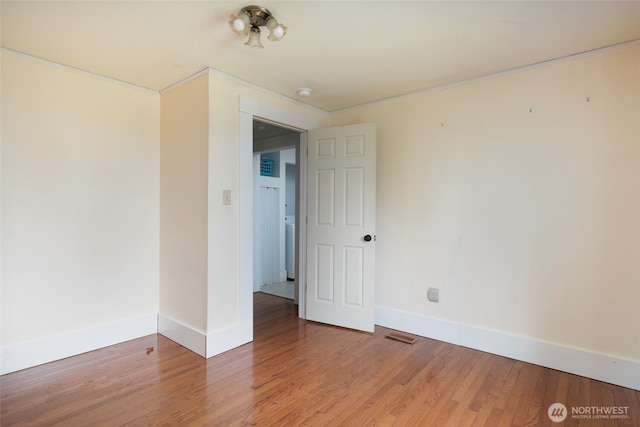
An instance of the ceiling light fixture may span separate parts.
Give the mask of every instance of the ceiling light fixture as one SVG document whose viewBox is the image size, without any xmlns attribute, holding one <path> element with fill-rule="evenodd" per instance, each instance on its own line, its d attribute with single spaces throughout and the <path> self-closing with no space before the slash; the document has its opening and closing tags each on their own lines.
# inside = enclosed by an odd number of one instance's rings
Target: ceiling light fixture
<svg viewBox="0 0 640 427">
<path fill-rule="evenodd" d="M 243 36 L 249 36 L 245 45 L 256 48 L 263 48 L 260 39 L 260 27 L 265 26 L 269 29 L 270 33 L 268 39 L 272 41 L 278 41 L 282 39 L 286 33 L 287 29 L 284 25 L 278 22 L 268 9 L 259 6 L 251 5 L 242 8 L 237 15 L 230 15 L 229 24 L 232 30 L 236 33 Z"/>
</svg>

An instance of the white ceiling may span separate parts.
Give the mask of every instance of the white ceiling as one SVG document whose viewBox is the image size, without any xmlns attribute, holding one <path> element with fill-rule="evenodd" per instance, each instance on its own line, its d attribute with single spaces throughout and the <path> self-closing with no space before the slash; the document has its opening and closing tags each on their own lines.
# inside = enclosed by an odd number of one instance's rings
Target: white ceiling
<svg viewBox="0 0 640 427">
<path fill-rule="evenodd" d="M 440 86 L 640 39 L 640 1 L 306 1 L 265 1 L 257 4 L 269 8 L 276 18 L 288 27 L 288 34 L 279 42 L 268 42 L 266 29 L 261 40 L 266 48 L 259 50 L 244 46 L 245 39 L 231 32 L 227 22 L 230 15 L 254 1 L 9 1 L 1 0 L 1 47 L 158 91 L 164 89 L 208 67 L 285 96 L 331 111 Z M 297 98 L 296 90 L 307 86 L 314 91 L 309 98 Z"/>
</svg>

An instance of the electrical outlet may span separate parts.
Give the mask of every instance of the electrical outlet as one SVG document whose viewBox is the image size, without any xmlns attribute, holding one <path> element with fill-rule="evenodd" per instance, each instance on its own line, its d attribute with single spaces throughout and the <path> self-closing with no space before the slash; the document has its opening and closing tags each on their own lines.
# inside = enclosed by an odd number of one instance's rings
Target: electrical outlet
<svg viewBox="0 0 640 427">
<path fill-rule="evenodd" d="M 439 289 L 437 288 L 430 288 L 429 287 L 427 296 L 429 301 L 434 302 L 439 302 Z"/>
</svg>

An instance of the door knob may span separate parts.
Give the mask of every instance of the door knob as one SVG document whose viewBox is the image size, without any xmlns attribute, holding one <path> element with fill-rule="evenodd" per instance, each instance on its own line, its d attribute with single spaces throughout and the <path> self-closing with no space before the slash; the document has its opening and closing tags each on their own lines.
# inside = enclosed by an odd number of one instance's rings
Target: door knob
<svg viewBox="0 0 640 427">
<path fill-rule="evenodd" d="M 368 234 L 363 237 L 364 241 L 368 242 L 372 240 L 372 236 Z"/>
</svg>

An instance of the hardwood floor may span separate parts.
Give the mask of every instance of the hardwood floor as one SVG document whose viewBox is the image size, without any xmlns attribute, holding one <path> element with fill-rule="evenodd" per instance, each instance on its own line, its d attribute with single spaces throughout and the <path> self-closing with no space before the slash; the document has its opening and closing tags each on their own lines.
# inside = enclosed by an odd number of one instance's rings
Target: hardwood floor
<svg viewBox="0 0 640 427">
<path fill-rule="evenodd" d="M 291 301 L 257 292 L 255 296 L 255 342 L 206 360 L 160 335 L 153 335 L 0 377 L 1 426 L 199 426 L 272 425 L 351 426 L 378 425 L 421 426 L 640 426 L 640 392 L 421 337 L 412 345 L 384 338 L 389 329 L 378 327 L 372 335 L 300 320 Z M 572 406 L 627 407 L 628 419 L 573 419 L 571 413 L 563 423 L 552 423 L 546 412 L 553 402 L 563 403 L 571 411 Z M 148 346 L 155 349 L 147 354 Z"/>
</svg>

